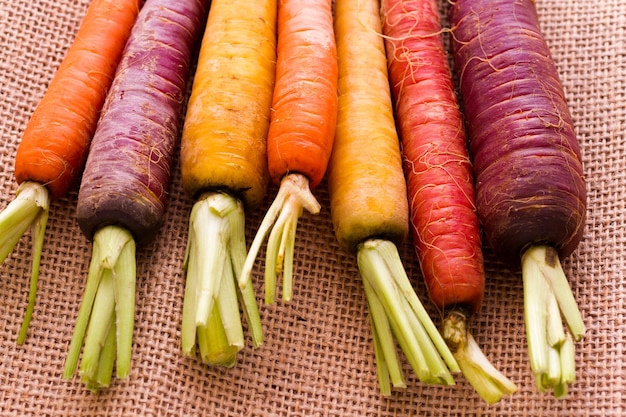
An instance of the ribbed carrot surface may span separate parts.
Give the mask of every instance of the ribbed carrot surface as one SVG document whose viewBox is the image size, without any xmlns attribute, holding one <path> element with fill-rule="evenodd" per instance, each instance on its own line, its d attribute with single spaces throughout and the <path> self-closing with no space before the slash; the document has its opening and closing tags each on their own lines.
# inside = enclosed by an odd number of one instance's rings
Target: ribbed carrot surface
<svg viewBox="0 0 626 417">
<path fill-rule="evenodd" d="M 101 109 L 118 63 L 142 2 L 138 0 L 95 0 L 89 7 L 73 43 L 66 55 L 26 128 L 16 154 L 15 173 L 18 183 L 29 180 L 43 184 L 49 189 L 52 199 L 61 196 L 73 185 L 82 170 Z"/>
<path fill-rule="evenodd" d="M 337 55 L 333 27 L 332 0 L 282 0 L 278 8 L 278 55 L 276 81 L 272 106 L 273 110 L 268 138 L 268 162 L 271 178 L 278 185 L 285 174 L 295 172 L 302 174 L 309 179 L 309 187 L 313 190 L 319 183 L 325 174 L 335 132 L 337 112 Z"/>
<path fill-rule="evenodd" d="M 383 29 L 386 41 L 390 77 L 402 146 L 404 167 L 408 185 L 413 241 L 432 300 L 441 308 L 457 305 L 463 306 L 474 312 L 478 310 L 483 297 L 485 279 L 479 222 L 475 210 L 474 183 L 462 118 L 443 43 L 438 5 L 434 0 L 401 1 L 395 0 L 382 0 Z"/>
<path fill-rule="evenodd" d="M 212 2 L 208 25 L 211 29 L 205 35 L 184 126 L 181 154 L 182 179 L 184 188 L 189 195 L 194 196 L 205 190 L 227 190 L 242 198 L 247 206 L 256 206 L 263 200 L 269 181 L 267 169 L 267 133 L 269 126 L 269 112 L 275 76 L 276 44 L 276 1 L 246 2 L 227 0 Z M 253 20 L 248 16 L 260 16 Z"/>
</svg>

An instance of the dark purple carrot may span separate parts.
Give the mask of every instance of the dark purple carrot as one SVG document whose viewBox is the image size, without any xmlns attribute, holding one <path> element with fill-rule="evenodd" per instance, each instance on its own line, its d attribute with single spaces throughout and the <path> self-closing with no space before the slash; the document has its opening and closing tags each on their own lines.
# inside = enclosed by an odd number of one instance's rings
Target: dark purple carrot
<svg viewBox="0 0 626 417">
<path fill-rule="evenodd" d="M 503 260 L 516 263 L 521 261 L 524 284 L 525 317 L 531 365 L 539 390 L 554 388 L 555 396 L 565 396 L 568 384 L 575 379 L 575 371 L 573 339 L 581 339 L 586 328 L 560 263 L 560 259 L 568 256 L 575 250 L 582 237 L 586 210 L 586 190 L 579 147 L 564 92 L 547 44 L 541 32 L 534 0 L 457 0 L 450 9 L 454 58 L 457 69 L 467 125 L 476 183 L 477 211 L 490 245 Z M 569 329 L 563 330 L 562 317 Z"/>
<path fill-rule="evenodd" d="M 129 375 L 134 321 L 135 265 L 135 243 L 147 243 L 155 236 L 162 222 L 171 174 L 174 153 L 178 142 L 191 63 L 204 27 L 208 10 L 208 1 L 196 0 L 172 2 L 165 0 L 147 0 L 140 12 L 106 100 L 90 149 L 80 187 L 77 209 L 78 223 L 84 235 L 93 240 L 93 252 L 83 301 L 81 305 L 63 376 L 68 379 L 74 374 L 83 340 L 85 344 L 80 369 L 81 378 L 91 390 L 108 386 L 117 354 L 117 377 L 123 378 Z"/>
</svg>

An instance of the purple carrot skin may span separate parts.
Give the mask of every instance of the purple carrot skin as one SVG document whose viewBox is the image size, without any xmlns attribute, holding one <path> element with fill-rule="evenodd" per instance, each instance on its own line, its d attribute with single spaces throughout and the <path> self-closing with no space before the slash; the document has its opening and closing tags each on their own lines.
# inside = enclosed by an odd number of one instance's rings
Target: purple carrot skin
<svg viewBox="0 0 626 417">
<path fill-rule="evenodd" d="M 405 175 L 407 180 L 413 241 L 431 300 L 444 311 L 443 334 L 466 378 L 486 401 L 492 404 L 516 390 L 516 386 L 493 367 L 477 346 L 469 331 L 468 318 L 479 310 L 483 296 L 485 279 L 479 222 L 476 214 L 472 171 L 462 119 L 443 41 L 438 5 L 436 0 L 382 0 L 381 9 L 390 81 L 395 102 L 396 117 L 401 139 Z"/>
<path fill-rule="evenodd" d="M 557 397 L 566 396 L 568 384 L 575 379 L 573 341 L 583 337 L 585 328 L 581 315 L 558 258 L 569 256 L 576 248 L 583 235 L 586 207 L 586 191 L 580 151 L 564 92 L 548 46 L 541 32 L 535 3 L 531 0 L 506 1 L 502 0 L 479 1 L 457 0 L 450 9 L 454 57 L 465 114 L 476 182 L 477 211 L 490 245 L 501 259 L 514 263 L 521 262 L 524 285 L 525 317 L 531 366 L 540 391 L 552 389 Z M 566 330 L 561 322 L 561 314 L 567 325 Z"/>
<path fill-rule="evenodd" d="M 182 124 L 182 114 L 190 68 L 206 20 L 208 1 L 193 0 L 182 2 L 171 2 L 167 0 L 146 0 L 129 39 L 108 96 L 91 145 L 78 195 L 77 216 L 81 230 L 93 243 L 93 253 L 85 290 L 63 375 L 67 380 L 74 374 L 83 340 L 85 341 L 80 370 L 81 378 L 92 391 L 109 385 L 115 360 L 119 379 L 126 377 L 130 369 L 134 312 L 135 272 L 135 242 L 147 243 L 155 236 L 162 221 L 174 154 Z"/>
</svg>

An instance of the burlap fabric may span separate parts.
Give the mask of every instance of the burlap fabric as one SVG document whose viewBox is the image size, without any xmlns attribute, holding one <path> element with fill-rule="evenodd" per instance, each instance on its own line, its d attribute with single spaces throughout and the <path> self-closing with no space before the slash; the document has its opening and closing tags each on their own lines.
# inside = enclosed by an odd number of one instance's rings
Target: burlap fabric
<svg viewBox="0 0 626 417">
<path fill-rule="evenodd" d="M 523 294 L 519 270 L 499 263 L 486 248 L 487 288 L 483 307 L 473 323 L 475 337 L 493 363 L 519 385 L 519 392 L 489 408 L 460 376 L 455 387 L 432 387 L 421 384 L 404 364 L 409 386 L 386 399 L 379 394 L 366 301 L 354 258 L 337 247 L 331 227 L 325 183 L 316 192 L 324 208 L 318 216 L 304 214 L 299 229 L 293 302 L 260 305 L 266 340 L 260 349 L 244 348 L 234 369 L 212 369 L 180 354 L 180 326 L 184 280 L 181 268 L 186 241 L 187 220 L 192 202 L 181 192 L 180 175 L 176 168 L 165 224 L 154 243 L 139 249 L 136 319 L 132 371 L 128 380 L 115 380 L 110 388 L 96 395 L 86 390 L 77 378 L 68 382 L 60 377 L 82 294 L 91 252 L 90 242 L 81 235 L 74 218 L 77 191 L 53 203 L 42 263 L 37 305 L 26 344 L 17 347 L 16 338 L 26 304 L 30 266 L 30 239 L 24 238 L 0 268 L 0 408 L 1 416 L 36 415 L 111 415 L 316 416 L 622 416 L 626 411 L 626 371 L 623 364 L 626 347 L 625 209 L 626 185 L 626 1 L 542 0 L 537 2 L 544 31 L 561 74 L 582 148 L 589 193 L 588 223 L 583 243 L 564 265 L 588 329 L 585 339 L 576 345 L 577 380 L 564 401 L 538 393 L 530 373 L 523 319 Z M 87 6 L 88 0 L 0 0 L 0 209 L 14 197 L 13 159 L 24 127 L 69 45 Z M 438 314 L 429 303 L 411 244 L 399 248 L 419 295 L 438 323 Z M 250 239 L 261 218 L 262 210 L 248 213 L 247 224 Z M 261 301 L 262 262 L 254 276 Z M 267 202 L 277 191 L 270 188 Z"/>
</svg>

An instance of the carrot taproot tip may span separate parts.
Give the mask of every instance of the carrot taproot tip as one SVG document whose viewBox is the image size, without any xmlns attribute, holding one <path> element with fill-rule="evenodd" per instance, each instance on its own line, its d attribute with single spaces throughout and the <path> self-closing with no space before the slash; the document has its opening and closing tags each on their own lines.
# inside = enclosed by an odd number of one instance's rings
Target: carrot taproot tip
<svg viewBox="0 0 626 417">
<path fill-rule="evenodd" d="M 95 391 L 110 385 L 114 363 L 117 377 L 121 379 L 128 377 L 130 371 L 134 322 L 136 271 L 136 246 L 132 234 L 124 228 L 117 226 L 105 226 L 95 233 L 93 241 L 93 251 L 83 298 L 65 364 L 63 375 L 63 379 L 71 379 L 77 367 L 80 352 L 84 340 L 84 347 L 79 372 L 81 379 L 90 390 Z"/>
<path fill-rule="evenodd" d="M 194 356 L 198 348 L 202 362 L 213 365 L 234 366 L 237 353 L 244 347 L 244 339 L 238 301 L 242 303 L 243 311 L 251 332 L 254 346 L 259 347 L 263 341 L 262 326 L 253 286 L 249 286 L 240 290 L 236 282 L 241 275 L 246 253 L 244 210 L 241 201 L 227 194 L 219 192 L 209 192 L 201 196 L 193 206 L 189 220 L 189 234 L 184 263 L 186 278 L 182 318 L 181 344 L 183 353 L 188 356 Z"/>
<path fill-rule="evenodd" d="M 239 282 L 240 288 L 246 288 L 250 280 L 253 265 L 260 249 L 262 242 L 269 233 L 266 251 L 266 259 L 264 279 L 265 287 L 265 302 L 270 305 L 275 301 L 277 277 L 282 274 L 283 282 L 282 293 L 284 301 L 290 301 L 292 296 L 293 260 L 297 223 L 303 212 L 303 208 L 313 214 L 318 214 L 321 207 L 309 187 L 309 181 L 307 177 L 293 172 L 283 177 L 278 193 L 267 212 L 255 236 L 247 255 Z"/>
<path fill-rule="evenodd" d="M 575 381 L 575 357 L 573 340 L 579 341 L 585 334 L 585 325 L 560 262 L 557 251 L 552 246 L 538 245 L 529 248 L 522 254 L 522 273 L 524 289 L 524 302 L 526 330 L 531 368 L 533 372 L 538 389 L 543 392 L 552 389 L 556 398 L 563 398 L 567 393 L 567 385 Z"/>
<path fill-rule="evenodd" d="M 20 345 L 24 343 L 35 306 L 40 264 L 45 232 L 49 215 L 49 210 L 51 198 L 48 190 L 41 184 L 31 181 L 25 181 L 18 187 L 15 197 L 0 214 L 0 263 L 4 262 L 9 253 L 13 251 L 19 241 L 30 228 L 33 232 L 32 244 L 31 276 L 29 290 L 28 303 L 17 340 Z"/>
<path fill-rule="evenodd" d="M 370 239 L 359 245 L 357 255 L 357 262 L 363 281 L 368 302 L 373 329 L 375 350 L 382 394 L 389 394 L 389 377 L 394 387 L 403 387 L 404 383 L 400 373 L 400 365 L 394 351 L 392 335 L 395 335 L 398 342 L 419 380 L 427 384 L 454 385 L 452 374 L 460 371 L 458 363 L 414 291 L 402 264 L 396 245 L 388 240 Z M 389 375 L 380 374 L 385 370 L 389 370 Z"/>
</svg>

